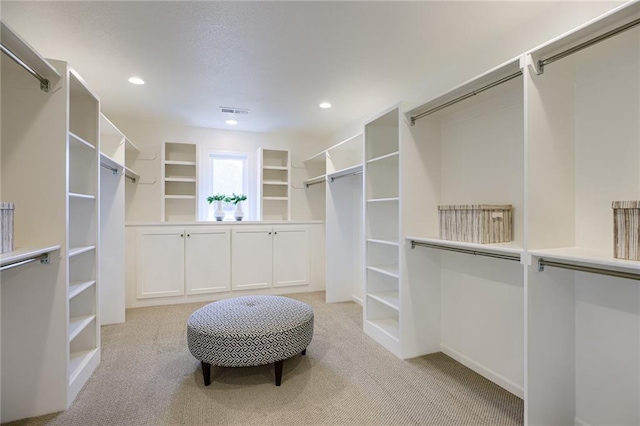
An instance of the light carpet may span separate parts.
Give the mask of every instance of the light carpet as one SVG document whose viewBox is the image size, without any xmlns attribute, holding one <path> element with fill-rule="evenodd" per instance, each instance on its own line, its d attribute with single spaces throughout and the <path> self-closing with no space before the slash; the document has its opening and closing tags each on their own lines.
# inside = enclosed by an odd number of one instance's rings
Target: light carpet
<svg viewBox="0 0 640 426">
<path fill-rule="evenodd" d="M 186 342 L 186 323 L 189 315 L 205 303 L 165 306 L 127 310 L 127 323 L 102 327 L 102 362 L 70 408 L 65 412 L 14 422 L 10 425 L 62 425 L 69 426 L 114 425 L 517 425 L 523 424 L 523 401 L 443 354 L 436 354 L 401 361 L 362 332 L 362 308 L 354 303 L 326 304 L 324 292 L 289 295 L 312 306 L 315 314 L 315 333 L 306 355 L 285 361 L 281 387 L 275 387 L 273 365 L 247 368 L 212 368 L 212 383 L 208 388 L 204 386 L 200 363 L 189 353 Z"/>
</svg>

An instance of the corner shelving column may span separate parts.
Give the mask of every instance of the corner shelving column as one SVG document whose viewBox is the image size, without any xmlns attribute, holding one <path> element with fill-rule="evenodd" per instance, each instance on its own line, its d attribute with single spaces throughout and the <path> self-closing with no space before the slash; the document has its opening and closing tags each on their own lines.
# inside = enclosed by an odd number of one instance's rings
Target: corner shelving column
<svg viewBox="0 0 640 426">
<path fill-rule="evenodd" d="M 68 180 L 68 275 L 69 322 L 68 327 L 68 385 L 67 404 L 71 403 L 89 378 L 100 360 L 100 324 L 98 310 L 99 213 L 98 202 L 99 174 L 99 99 L 87 87 L 84 82 L 73 70 L 68 69 L 69 93 Z"/>
<path fill-rule="evenodd" d="M 363 226 L 363 181 L 362 177 L 364 141 L 363 133 L 360 133 L 330 148 L 326 152 L 326 297 L 327 302 L 355 301 L 364 306 L 364 277 L 363 254 L 364 249 Z"/>
<path fill-rule="evenodd" d="M 162 221 L 195 221 L 197 206 L 197 145 L 192 143 L 181 143 L 165 142 L 163 152 L 163 186 Z"/>
<path fill-rule="evenodd" d="M 397 107 L 365 125 L 365 163 L 364 167 L 365 191 L 365 228 L 366 246 L 365 251 L 366 277 L 364 311 L 364 329 L 367 334 L 398 356 L 402 356 L 402 349 L 400 343 L 400 264 L 399 260 L 400 242 L 399 202 L 400 198 L 400 172 L 399 135 L 400 113 Z"/>
<path fill-rule="evenodd" d="M 125 262 L 125 233 L 124 229 L 125 215 L 125 178 L 123 173 L 125 166 L 126 139 L 122 132 L 101 113 L 100 118 L 100 160 L 101 164 L 100 179 L 100 304 L 101 325 L 125 322 L 125 276 L 124 272 Z"/>
<path fill-rule="evenodd" d="M 290 220 L 290 171 L 289 150 L 260 149 L 261 178 L 260 182 L 261 190 L 260 211 L 258 217 L 262 220 Z"/>
</svg>

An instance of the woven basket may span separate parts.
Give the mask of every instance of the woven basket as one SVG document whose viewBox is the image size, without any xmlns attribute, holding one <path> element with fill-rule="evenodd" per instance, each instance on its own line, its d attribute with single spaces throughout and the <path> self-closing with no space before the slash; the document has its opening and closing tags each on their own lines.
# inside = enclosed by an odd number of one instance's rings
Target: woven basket
<svg viewBox="0 0 640 426">
<path fill-rule="evenodd" d="M 438 205 L 439 215 L 439 239 L 465 242 L 480 243 L 494 243 L 509 242 L 513 240 L 512 225 L 512 205 L 500 205 L 474 204 L 470 205 Z"/>
</svg>

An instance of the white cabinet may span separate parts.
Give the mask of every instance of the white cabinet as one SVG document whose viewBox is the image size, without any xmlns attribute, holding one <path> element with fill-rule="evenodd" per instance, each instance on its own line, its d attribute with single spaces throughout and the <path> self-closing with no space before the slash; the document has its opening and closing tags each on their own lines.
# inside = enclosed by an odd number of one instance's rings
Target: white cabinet
<svg viewBox="0 0 640 426">
<path fill-rule="evenodd" d="M 184 234 L 184 229 L 180 228 L 166 227 L 164 228 L 149 228 L 140 230 L 137 239 L 137 298 L 144 298 L 178 296 L 184 294 L 184 255 L 185 251 Z"/>
<path fill-rule="evenodd" d="M 137 299 L 180 296 L 211 293 L 230 290 L 230 230 L 226 228 L 204 228 L 162 227 L 160 228 L 144 228 L 139 231 L 137 237 L 137 294 Z"/>
<path fill-rule="evenodd" d="M 186 294 L 190 295 L 229 291 L 230 287 L 230 228 L 185 228 L 186 233 L 185 248 L 185 274 Z"/>
<path fill-rule="evenodd" d="M 273 283 L 274 287 L 280 287 L 300 285 L 305 285 L 309 283 L 309 232 L 306 227 L 302 227 L 283 226 L 281 227 L 274 227 L 273 240 Z"/>
<path fill-rule="evenodd" d="M 272 227 L 258 226 L 260 227 L 244 227 L 233 230 L 232 255 L 232 290 L 238 290 L 245 289 L 266 288 L 271 287 L 272 283 L 273 269 L 273 231 Z"/>
<path fill-rule="evenodd" d="M 232 257 L 232 289 L 237 290 L 304 285 L 309 284 L 309 229 L 304 226 L 258 226 L 254 227 L 242 227 L 233 230 Z"/>
</svg>

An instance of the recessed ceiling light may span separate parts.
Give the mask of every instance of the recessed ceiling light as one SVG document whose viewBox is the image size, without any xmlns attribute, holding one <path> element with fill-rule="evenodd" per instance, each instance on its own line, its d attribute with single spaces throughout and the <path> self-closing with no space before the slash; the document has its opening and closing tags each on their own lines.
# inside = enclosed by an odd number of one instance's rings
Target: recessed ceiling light
<svg viewBox="0 0 640 426">
<path fill-rule="evenodd" d="M 232 126 L 234 126 L 238 124 L 238 121 L 237 120 L 229 119 L 225 121 L 226 124 Z"/>
<path fill-rule="evenodd" d="M 332 105 L 328 102 L 323 102 L 319 104 L 319 107 L 325 109 L 331 108 Z"/>
<path fill-rule="evenodd" d="M 144 85 L 145 83 L 145 82 L 142 78 L 138 77 L 131 77 L 127 80 L 131 83 L 137 85 Z"/>
</svg>

